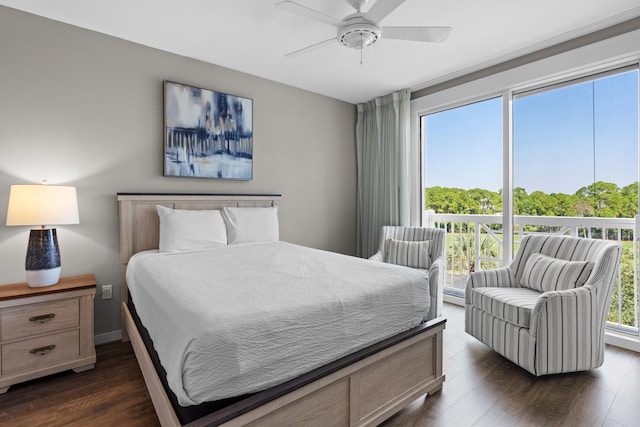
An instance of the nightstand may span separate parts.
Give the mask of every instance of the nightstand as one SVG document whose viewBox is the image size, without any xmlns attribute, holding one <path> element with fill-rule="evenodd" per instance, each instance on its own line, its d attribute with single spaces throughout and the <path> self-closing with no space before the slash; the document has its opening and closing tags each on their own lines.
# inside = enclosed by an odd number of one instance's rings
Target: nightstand
<svg viewBox="0 0 640 427">
<path fill-rule="evenodd" d="M 70 369 L 79 372 L 94 368 L 96 359 L 93 336 L 94 332 L 94 299 L 96 291 L 96 282 L 93 274 L 62 278 L 57 285 L 30 289 L 26 283 L 0 285 L 0 394 L 6 392 L 11 385 Z"/>
</svg>

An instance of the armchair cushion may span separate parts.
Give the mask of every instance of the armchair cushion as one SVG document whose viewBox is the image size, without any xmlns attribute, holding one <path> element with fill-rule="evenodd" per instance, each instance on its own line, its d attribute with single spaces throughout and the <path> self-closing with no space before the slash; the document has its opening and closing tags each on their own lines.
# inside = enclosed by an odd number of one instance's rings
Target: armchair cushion
<svg viewBox="0 0 640 427">
<path fill-rule="evenodd" d="M 593 263 L 589 261 L 571 261 L 553 258 L 539 253 L 532 253 L 526 261 L 522 276 L 520 280 L 522 286 L 542 292 L 571 289 L 583 286 L 589 277 L 593 268 Z"/>
<path fill-rule="evenodd" d="M 386 245 L 386 255 L 385 262 L 409 267 L 413 268 L 426 269 L 430 268 L 429 249 L 429 241 L 404 241 L 392 239 L 387 239 Z"/>
<path fill-rule="evenodd" d="M 532 309 L 540 297 L 542 293 L 535 290 L 524 288 L 514 288 L 482 287 L 473 289 L 470 296 L 472 306 L 476 307 L 498 318 L 515 325 L 529 329 Z"/>
</svg>

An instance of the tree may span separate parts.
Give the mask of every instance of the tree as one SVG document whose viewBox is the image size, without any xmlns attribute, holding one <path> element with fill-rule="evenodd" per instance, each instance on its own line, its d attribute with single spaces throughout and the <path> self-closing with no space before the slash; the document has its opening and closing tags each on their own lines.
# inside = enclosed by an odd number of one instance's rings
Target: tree
<svg viewBox="0 0 640 427">
<path fill-rule="evenodd" d="M 621 217 L 624 210 L 624 198 L 619 187 L 616 184 L 599 181 L 580 189 L 574 194 L 578 197 L 587 201 L 593 208 L 596 217 Z"/>
<path fill-rule="evenodd" d="M 541 191 L 535 191 L 528 195 L 523 187 L 516 187 L 513 192 L 514 210 L 514 215 L 543 216 L 572 216 L 626 218 L 633 218 L 638 212 L 638 183 L 636 182 L 622 188 L 613 183 L 599 181 L 581 188 L 572 195 L 561 193 L 555 193 L 547 194 Z M 425 188 L 425 209 L 433 209 L 436 213 L 457 214 L 493 214 L 502 212 L 502 190 L 496 192 L 478 188 L 467 189 L 436 186 Z"/>
<path fill-rule="evenodd" d="M 574 209 L 577 215 L 579 216 L 586 217 L 590 217 L 594 216 L 594 210 L 587 200 L 581 199 L 577 199 L 574 203 Z"/>
<path fill-rule="evenodd" d="M 621 193 L 623 201 L 622 210 L 622 217 L 631 218 L 635 217 L 638 213 L 638 182 L 636 182 L 622 188 Z"/>
<path fill-rule="evenodd" d="M 525 189 L 521 187 L 515 187 L 513 194 L 513 199 L 514 211 L 515 215 L 531 215 L 531 207 L 528 199 L 528 195 Z"/>
<path fill-rule="evenodd" d="M 436 213 L 459 214 L 493 214 L 502 210 L 502 199 L 500 193 L 488 190 L 476 188 L 467 190 L 459 188 L 448 188 L 436 186 L 434 187 L 425 188 L 425 209 L 433 209 Z"/>
</svg>

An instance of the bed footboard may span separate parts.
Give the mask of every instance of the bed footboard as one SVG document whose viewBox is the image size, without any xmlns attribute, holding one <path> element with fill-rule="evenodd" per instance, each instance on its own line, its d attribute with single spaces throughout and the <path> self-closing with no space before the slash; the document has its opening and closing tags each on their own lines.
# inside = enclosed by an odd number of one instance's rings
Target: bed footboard
<svg viewBox="0 0 640 427">
<path fill-rule="evenodd" d="M 240 426 L 272 426 L 323 425 L 359 427 L 376 426 L 422 395 L 436 392 L 441 389 L 444 378 L 442 371 L 442 324 L 430 332 L 417 336 L 358 362 L 246 414 L 224 424 L 225 427 Z"/>
<path fill-rule="evenodd" d="M 242 412 L 230 420 L 228 414 L 214 413 L 194 421 L 188 426 L 274 426 L 321 425 L 344 426 L 375 426 L 391 416 L 421 395 L 434 393 L 440 390 L 445 378 L 442 371 L 443 332 L 446 321 L 442 317 L 429 322 L 419 333 L 354 362 L 255 408 Z M 180 426 L 179 422 L 170 404 L 126 304 L 121 307 L 126 319 L 126 327 L 161 424 L 165 426 Z"/>
</svg>

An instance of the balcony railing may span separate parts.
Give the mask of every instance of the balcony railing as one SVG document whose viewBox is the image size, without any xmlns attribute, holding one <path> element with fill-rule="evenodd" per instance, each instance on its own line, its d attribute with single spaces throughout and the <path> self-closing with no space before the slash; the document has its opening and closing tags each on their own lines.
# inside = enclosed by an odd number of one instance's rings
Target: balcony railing
<svg viewBox="0 0 640 427">
<path fill-rule="evenodd" d="M 517 251 L 518 243 L 524 235 L 535 233 L 549 233 L 610 240 L 620 242 L 623 247 L 622 259 L 612 296 L 607 327 L 630 334 L 639 335 L 638 314 L 638 250 L 635 233 L 635 219 L 621 218 L 567 217 L 542 216 L 514 216 L 514 230 L 513 253 Z M 436 214 L 432 211 L 424 211 L 423 224 L 447 230 L 446 247 L 445 293 L 457 296 L 463 296 L 467 278 L 472 271 L 497 268 L 503 265 L 503 260 L 511 259 L 511 253 L 505 257 L 501 215 L 441 214 Z"/>
</svg>

